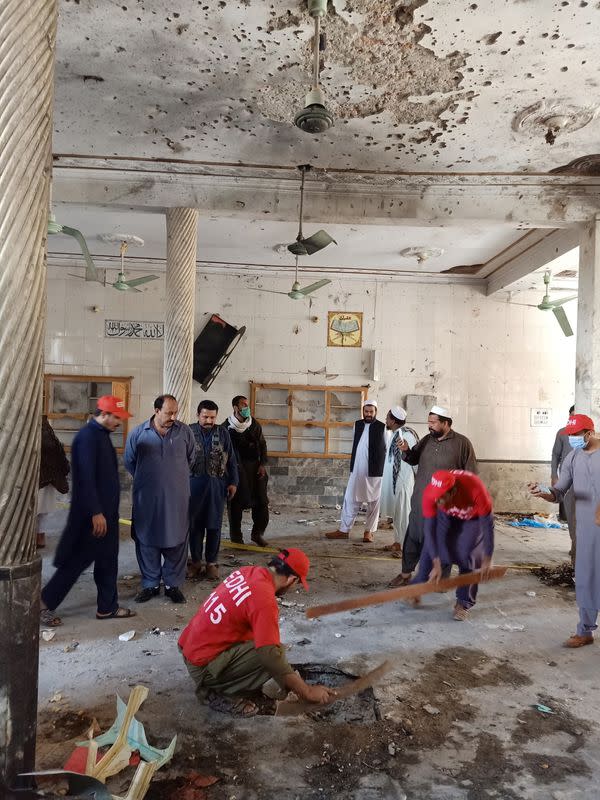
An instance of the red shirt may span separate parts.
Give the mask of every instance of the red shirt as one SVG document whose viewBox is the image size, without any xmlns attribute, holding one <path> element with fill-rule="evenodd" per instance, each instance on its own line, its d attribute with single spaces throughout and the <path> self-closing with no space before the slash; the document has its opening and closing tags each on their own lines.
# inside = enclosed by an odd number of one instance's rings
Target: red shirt
<svg viewBox="0 0 600 800">
<path fill-rule="evenodd" d="M 466 520 L 487 516 L 492 513 L 492 500 L 485 485 L 478 476 L 470 472 L 461 470 L 450 470 L 457 478 L 456 483 L 457 491 L 448 506 L 437 506 L 431 495 L 434 487 L 429 484 L 425 489 L 423 495 L 423 517 L 432 518 L 436 516 L 438 510 L 450 516 Z"/>
<path fill-rule="evenodd" d="M 179 644 L 186 659 L 197 666 L 204 666 L 221 653 L 236 643 L 253 640 L 256 647 L 280 644 L 277 603 L 273 578 L 270 571 L 264 567 L 249 566 L 234 571 L 213 591 L 186 627 L 179 638 Z"/>
</svg>

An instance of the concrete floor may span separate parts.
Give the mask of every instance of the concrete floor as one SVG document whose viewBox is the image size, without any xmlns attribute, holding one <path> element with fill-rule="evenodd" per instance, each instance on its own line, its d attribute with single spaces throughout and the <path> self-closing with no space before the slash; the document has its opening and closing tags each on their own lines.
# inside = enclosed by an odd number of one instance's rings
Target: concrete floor
<svg viewBox="0 0 600 800">
<path fill-rule="evenodd" d="M 249 720 L 231 719 L 198 705 L 175 643 L 180 631 L 212 588 L 207 581 L 186 584 L 187 606 L 177 606 L 162 597 L 137 607 L 137 618 L 96 622 L 92 573 L 85 573 L 60 610 L 64 622 L 51 642 L 40 641 L 39 734 L 38 768 L 60 767 L 94 716 L 104 731 L 114 718 L 115 693 L 126 699 L 131 687 L 142 682 L 151 692 L 137 717 L 145 724 L 149 742 L 164 747 L 175 733 L 179 736 L 175 758 L 154 777 L 147 798 L 178 798 L 189 769 L 216 776 L 221 780 L 205 792 L 208 800 L 303 799 L 308 798 L 473 800 L 492 798 L 534 800 L 584 800 L 598 797 L 600 684 L 596 646 L 569 652 L 560 643 L 575 630 L 576 610 L 573 591 L 545 586 L 528 571 L 511 570 L 505 580 L 485 585 L 468 623 L 452 621 L 450 595 L 430 595 L 419 610 L 397 602 L 311 621 L 304 616 L 305 606 L 381 589 L 399 571 L 400 561 L 386 558 L 380 547 L 391 540 L 391 532 L 379 532 L 375 545 L 362 545 L 362 526 L 358 523 L 350 542 L 328 542 L 321 533 L 336 526 L 330 511 L 283 510 L 272 518 L 269 541 L 303 547 L 312 559 L 311 593 L 294 592 L 281 609 L 281 628 L 293 664 L 328 664 L 357 675 L 389 658 L 394 667 L 374 693 L 368 714 L 351 705 L 338 711 L 294 718 L 257 717 Z M 498 521 L 496 563 L 558 563 L 565 560 L 570 541 L 563 530 L 518 530 Z M 124 528 L 120 560 L 120 599 L 130 605 L 138 583 L 133 547 Z M 223 574 L 242 563 L 265 563 L 265 554 L 223 548 Z M 51 575 L 51 554 L 59 534 L 53 534 L 44 555 L 44 577 Z M 541 701 L 555 712 L 547 716 L 532 707 Z M 135 639 L 121 643 L 118 635 L 133 628 Z M 116 779 L 112 791 L 125 794 L 126 784 Z M 55 529 L 60 530 L 65 511 L 55 514 Z"/>
</svg>

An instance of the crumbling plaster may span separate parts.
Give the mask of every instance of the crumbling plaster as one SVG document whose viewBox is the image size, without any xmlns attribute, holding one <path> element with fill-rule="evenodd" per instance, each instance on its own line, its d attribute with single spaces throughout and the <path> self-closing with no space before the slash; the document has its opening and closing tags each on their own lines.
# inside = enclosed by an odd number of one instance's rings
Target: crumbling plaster
<svg viewBox="0 0 600 800">
<path fill-rule="evenodd" d="M 337 168 L 456 171 L 544 171 L 596 150 L 597 121 L 550 146 L 535 132 L 517 133 L 510 127 L 515 114 L 544 98 L 586 108 L 594 96 L 597 80 L 593 67 L 600 23 L 597 4 L 573 0 L 516 2 L 406 2 L 393 5 L 381 0 L 360 0 L 333 3 L 323 25 L 328 43 L 323 55 L 323 82 L 327 98 L 338 118 L 335 127 L 322 137 L 310 137 L 291 126 L 292 115 L 301 107 L 310 83 L 309 55 L 312 26 L 303 1 L 201 3 L 185 0 L 169 6 L 158 0 L 102 3 L 95 0 L 62 0 L 58 46 L 54 148 L 56 152 L 284 164 L 306 162 Z"/>
</svg>

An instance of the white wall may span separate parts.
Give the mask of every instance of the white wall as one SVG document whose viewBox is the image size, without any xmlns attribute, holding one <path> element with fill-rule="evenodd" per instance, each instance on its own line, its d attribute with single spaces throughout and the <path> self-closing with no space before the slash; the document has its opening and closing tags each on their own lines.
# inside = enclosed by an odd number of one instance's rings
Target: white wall
<svg viewBox="0 0 600 800">
<path fill-rule="evenodd" d="M 246 334 L 207 395 L 219 404 L 222 418 L 229 413 L 231 396 L 248 392 L 248 381 L 341 385 L 367 384 L 367 350 L 382 350 L 382 381 L 370 389 L 370 395 L 378 398 L 381 419 L 392 404 L 403 403 L 406 394 L 433 394 L 453 411 L 455 429 L 470 436 L 480 459 L 547 460 L 550 454 L 556 428 L 564 423 L 573 398 L 575 337 L 565 339 L 551 313 L 506 303 L 506 296 L 488 298 L 469 286 L 433 285 L 336 279 L 309 300 L 300 301 L 252 290 L 258 283 L 272 290 L 289 291 L 290 278 L 241 276 L 233 273 L 197 276 L 196 333 L 200 331 L 210 313 L 218 313 L 231 324 L 248 328 Z M 149 284 L 141 294 L 127 294 L 69 277 L 65 268 L 51 267 L 48 276 L 48 312 L 45 359 L 47 373 L 132 375 L 132 410 L 135 424 L 151 414 L 153 398 L 162 391 L 162 343 L 104 339 L 104 319 L 163 320 L 164 278 Z M 328 310 L 363 311 L 364 317 L 363 350 L 326 347 Z M 553 408 L 553 426 L 548 429 L 530 427 L 530 407 Z M 194 384 L 193 405 L 204 396 L 198 384 Z M 537 295 L 520 297 L 519 302 L 539 302 Z M 330 378 L 311 374 L 325 368 Z M 568 310 L 574 327 L 575 303 Z"/>
</svg>

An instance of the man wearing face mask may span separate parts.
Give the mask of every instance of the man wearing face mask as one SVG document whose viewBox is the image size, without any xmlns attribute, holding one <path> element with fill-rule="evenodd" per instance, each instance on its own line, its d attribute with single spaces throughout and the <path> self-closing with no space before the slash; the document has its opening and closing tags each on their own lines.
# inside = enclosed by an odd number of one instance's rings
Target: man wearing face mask
<svg viewBox="0 0 600 800">
<path fill-rule="evenodd" d="M 265 465 L 267 464 L 267 446 L 260 423 L 252 418 L 247 398 L 243 396 L 237 396 L 232 399 L 233 411 L 224 425 L 230 436 L 238 460 L 239 482 L 237 491 L 228 504 L 230 535 L 231 542 L 243 543 L 242 524 L 243 510 L 251 508 L 253 525 L 251 535 L 252 541 L 262 547 L 267 545 L 264 534 L 269 522 L 269 503 L 267 493 L 268 476 Z"/>
<path fill-rule="evenodd" d="M 238 483 L 238 472 L 236 459 L 229 434 L 225 428 L 215 425 L 219 406 L 214 402 L 207 399 L 200 402 L 197 409 L 198 422 L 190 426 L 196 441 L 196 457 L 190 469 L 190 549 L 191 563 L 188 569 L 188 578 L 198 578 L 204 573 L 209 580 L 219 579 L 218 559 L 221 537 L 221 528 L 225 499 L 233 499 Z M 202 562 L 203 548 L 205 553 L 206 568 Z"/>
<path fill-rule="evenodd" d="M 253 716 L 259 711 L 251 696 L 262 689 L 264 694 L 281 700 L 291 690 L 301 699 L 311 703 L 324 704 L 335 700 L 336 692 L 324 686 L 307 684 L 289 664 L 280 637 L 277 599 L 300 583 L 308 591 L 307 579 L 310 563 L 305 553 L 299 549 L 287 548 L 269 561 L 267 567 L 246 566 L 232 572 L 206 600 L 184 630 L 178 642 L 187 669 L 195 685 L 197 698 L 217 711 L 243 717 Z"/>
<path fill-rule="evenodd" d="M 402 558 L 402 572 L 390 582 L 390 586 L 395 587 L 406 585 L 410 580 L 420 558 L 424 540 L 423 493 L 431 480 L 433 473 L 439 470 L 465 470 L 472 473 L 477 473 L 477 464 L 474 450 L 469 438 L 452 430 L 452 418 L 450 412 L 445 408 L 434 404 L 428 416 L 428 433 L 411 449 L 406 441 L 399 444 L 403 459 L 410 465 L 418 467 L 412 497 L 408 528 L 404 539 Z"/>
<path fill-rule="evenodd" d="M 577 529 L 577 547 L 575 563 L 576 600 L 579 610 L 579 623 L 575 634 L 564 642 L 565 647 L 576 648 L 593 643 L 593 633 L 597 626 L 597 618 L 600 605 L 600 440 L 595 437 L 593 421 L 586 414 L 572 414 L 562 432 L 568 436 L 572 451 L 568 453 L 562 464 L 559 480 L 549 490 L 536 484 L 529 484 L 528 487 L 533 495 L 549 502 L 559 503 L 572 486 L 575 498 Z"/>
</svg>

